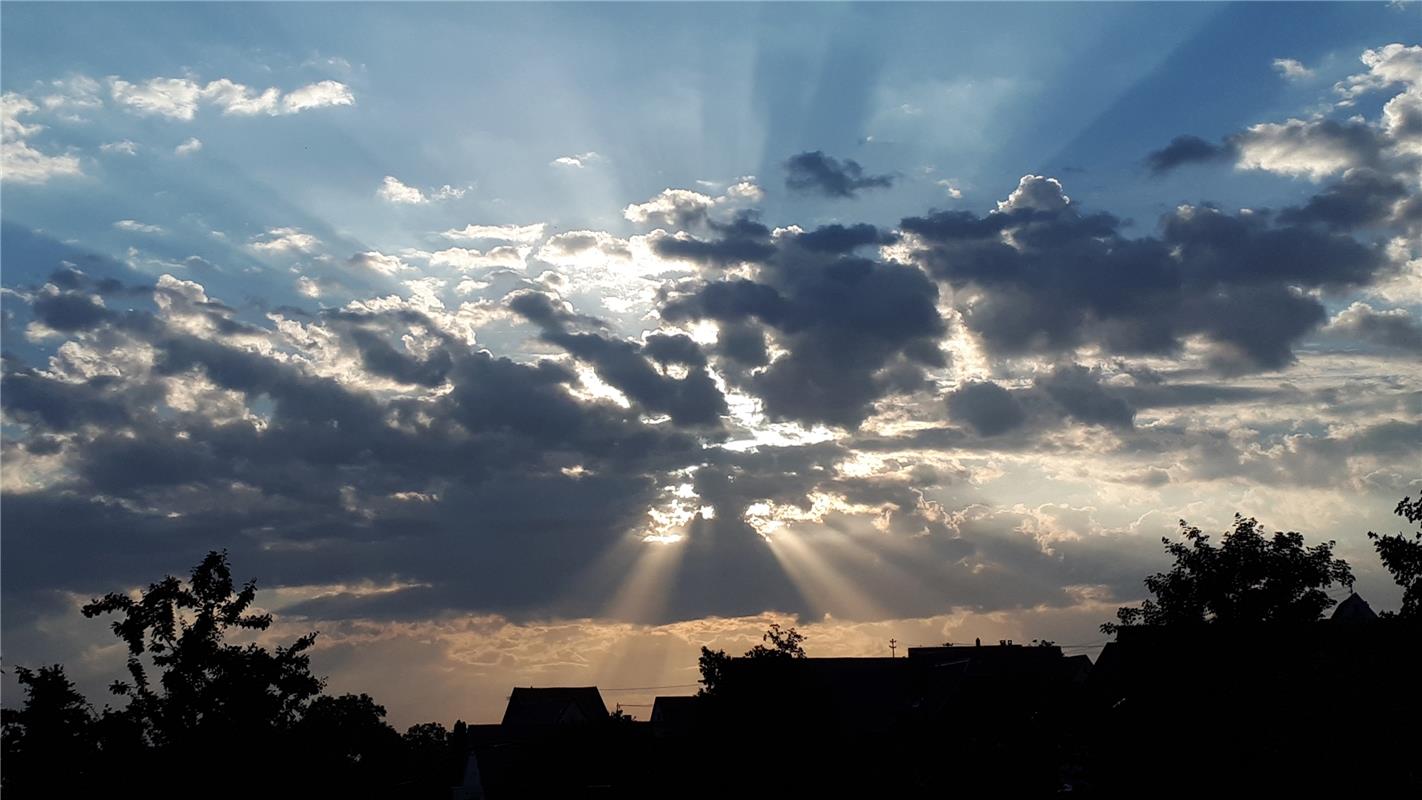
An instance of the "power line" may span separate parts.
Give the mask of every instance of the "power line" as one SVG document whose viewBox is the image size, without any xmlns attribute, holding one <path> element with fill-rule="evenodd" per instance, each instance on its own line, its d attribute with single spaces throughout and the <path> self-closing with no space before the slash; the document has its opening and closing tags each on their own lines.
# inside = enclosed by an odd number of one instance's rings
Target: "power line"
<svg viewBox="0 0 1422 800">
<path fill-rule="evenodd" d="M 599 692 L 619 692 L 642 691 L 648 691 L 661 689 L 688 688 L 700 686 L 699 682 L 684 684 L 649 686 L 633 687 L 599 688 Z"/>
</svg>

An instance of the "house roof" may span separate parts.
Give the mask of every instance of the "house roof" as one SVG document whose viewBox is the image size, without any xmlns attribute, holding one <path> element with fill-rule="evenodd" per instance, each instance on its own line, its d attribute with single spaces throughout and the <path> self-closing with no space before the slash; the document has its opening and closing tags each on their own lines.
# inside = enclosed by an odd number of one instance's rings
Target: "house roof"
<svg viewBox="0 0 1422 800">
<path fill-rule="evenodd" d="M 1339 622 L 1364 622 L 1377 620 L 1378 616 L 1371 608 L 1369 604 L 1358 594 L 1352 593 L 1334 609 L 1330 619 Z"/>
<path fill-rule="evenodd" d="M 609 715 L 597 687 L 547 687 L 543 688 L 515 687 L 512 691 L 502 722 L 503 726 L 520 726 L 525 727 L 566 725 L 606 720 Z"/>
</svg>

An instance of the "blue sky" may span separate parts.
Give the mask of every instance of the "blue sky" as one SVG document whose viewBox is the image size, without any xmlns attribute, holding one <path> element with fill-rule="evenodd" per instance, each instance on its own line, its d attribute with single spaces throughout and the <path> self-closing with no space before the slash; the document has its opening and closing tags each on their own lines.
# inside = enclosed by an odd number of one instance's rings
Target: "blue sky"
<svg viewBox="0 0 1422 800">
<path fill-rule="evenodd" d="M 1418 207 L 1422 62 L 1416 4 L 4 4 L 5 165 L 3 215 L 6 658 L 80 660 L 97 686 L 107 679 L 104 631 L 72 619 L 75 600 L 185 569 L 211 547 L 231 548 L 237 572 L 256 574 L 294 630 L 322 626 L 324 668 L 350 689 L 406 664 L 478 717 L 493 710 L 509 682 L 685 683 L 700 643 L 735 643 L 787 614 L 812 627 L 811 654 L 875 653 L 887 639 L 1047 637 L 1090 644 L 1115 605 L 1135 600 L 1177 518 L 1220 528 L 1236 510 L 1340 544 L 1376 607 L 1396 602 L 1362 531 L 1392 528 L 1390 508 L 1422 478 L 1422 326 Z M 434 688 L 386 701 L 412 720 L 444 707 Z"/>
</svg>

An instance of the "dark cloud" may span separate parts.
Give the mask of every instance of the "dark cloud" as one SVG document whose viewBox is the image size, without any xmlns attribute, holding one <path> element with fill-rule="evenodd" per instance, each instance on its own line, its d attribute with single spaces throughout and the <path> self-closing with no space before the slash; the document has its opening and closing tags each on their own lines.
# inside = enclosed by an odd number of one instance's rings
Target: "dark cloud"
<svg viewBox="0 0 1422 800">
<path fill-rule="evenodd" d="M 1117 355 L 1177 354 L 1188 336 L 1203 336 L 1211 345 L 1211 360 L 1221 372 L 1279 369 L 1293 361 L 1293 346 L 1326 318 L 1320 301 L 1292 287 L 1338 290 L 1366 285 L 1392 266 L 1380 249 L 1346 235 L 1310 225 L 1279 223 L 1266 213 L 1229 214 L 1207 207 L 1182 207 L 1162 218 L 1158 237 L 1126 238 L 1119 220 L 1109 215 L 1081 213 L 1054 181 L 1028 176 L 999 210 L 982 217 L 954 210 L 902 220 L 902 230 L 916 235 L 921 243 L 914 258 L 931 274 L 968 293 L 974 302 L 958 306 L 969 329 L 995 355 L 1062 354 L 1093 344 Z"/>
<path fill-rule="evenodd" d="M 969 426 L 981 436 L 993 436 L 1001 434 L 1023 425 L 1026 420 L 1026 413 L 1017 399 L 1011 392 L 992 382 L 968 382 L 949 393 L 947 400 L 947 407 L 952 420 Z"/>
<path fill-rule="evenodd" d="M 1336 230 L 1346 231 L 1386 223 L 1392 219 L 1395 206 L 1409 194 L 1405 184 L 1397 177 L 1366 168 L 1358 168 L 1346 172 L 1340 181 L 1311 197 L 1304 206 L 1285 209 L 1278 215 L 1281 222 L 1292 224 L 1320 224 Z"/>
<path fill-rule="evenodd" d="M 1084 423 L 1120 428 L 1129 428 L 1133 425 L 1135 410 L 1120 396 L 1102 386 L 1100 374 L 1080 365 L 1058 366 L 1048 375 L 1036 379 L 1033 384 L 1039 388 L 1070 417 Z"/>
<path fill-rule="evenodd" d="M 835 224 L 821 227 L 798 236 L 797 241 L 801 247 L 817 252 L 836 253 L 847 253 L 864 246 L 886 244 L 896 241 L 897 237 L 888 232 L 881 231 L 873 225 L 859 224 L 848 226 Z"/>
<path fill-rule="evenodd" d="M 1153 174 L 1160 175 L 1170 171 L 1180 166 L 1195 163 L 1216 163 L 1232 161 L 1236 155 L 1234 147 L 1228 144 L 1215 144 L 1193 135 L 1176 136 L 1166 147 L 1148 154 L 1145 163 Z"/>
<path fill-rule="evenodd" d="M 644 345 L 594 333 L 571 333 L 565 326 L 574 317 L 554 307 L 548 296 L 535 292 L 523 292 L 510 299 L 510 307 L 541 328 L 541 338 L 591 365 L 600 377 L 647 411 L 668 414 L 676 425 L 717 426 L 728 411 L 725 399 L 707 371 L 707 361 L 699 346 L 686 336 L 652 335 Z M 673 365 L 686 369 L 687 374 L 680 378 L 672 377 L 665 368 Z M 654 362 L 664 368 L 659 370 L 652 366 Z"/>
<path fill-rule="evenodd" d="M 786 161 L 784 166 L 787 171 L 786 186 L 791 190 L 807 193 L 814 193 L 833 198 L 852 198 L 862 189 L 891 187 L 894 179 L 892 175 L 865 175 L 862 166 L 852 159 L 839 160 L 820 151 L 807 151 L 793 156 Z"/>
<path fill-rule="evenodd" d="M 769 242 L 771 230 L 760 223 L 753 212 L 740 212 L 728 223 L 710 222 L 710 228 L 720 236 L 713 240 L 703 240 L 684 233 L 652 240 L 653 251 L 664 257 L 689 260 L 708 266 L 724 267 L 746 262 L 755 263 L 763 261 L 773 256 L 776 248 Z"/>
<path fill-rule="evenodd" d="M 727 327 L 731 335 L 717 346 L 726 379 L 764 400 L 767 413 L 775 418 L 852 427 L 873 413 L 875 402 L 890 393 L 912 391 L 923 386 L 923 368 L 943 366 L 946 362 L 939 345 L 947 329 L 936 308 L 938 290 L 919 270 L 900 264 L 815 252 L 790 240 L 776 249 L 774 255 L 759 265 L 756 279 L 738 278 L 708 282 L 694 281 L 678 286 L 663 305 L 662 315 L 670 321 L 709 319 Z M 788 352 L 761 371 L 748 370 L 765 363 L 766 337 Z"/>
<path fill-rule="evenodd" d="M 1406 309 L 1379 311 L 1364 303 L 1355 303 L 1334 318 L 1326 329 L 1330 334 L 1354 339 L 1411 354 L 1422 353 L 1422 327 Z"/>
</svg>

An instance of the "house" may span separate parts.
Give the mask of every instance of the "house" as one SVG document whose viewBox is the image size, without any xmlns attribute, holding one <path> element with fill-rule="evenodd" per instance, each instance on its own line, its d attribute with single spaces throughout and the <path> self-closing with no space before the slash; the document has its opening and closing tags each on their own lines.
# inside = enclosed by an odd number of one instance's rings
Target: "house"
<svg viewBox="0 0 1422 800">
<path fill-rule="evenodd" d="M 506 729 L 544 728 L 604 722 L 610 717 L 597 687 L 516 687 L 512 690 L 501 724 Z"/>
<path fill-rule="evenodd" d="M 650 719 L 654 737 L 659 738 L 673 738 L 696 732 L 699 717 L 699 705 L 697 696 L 659 696 L 655 698 Z"/>
</svg>

